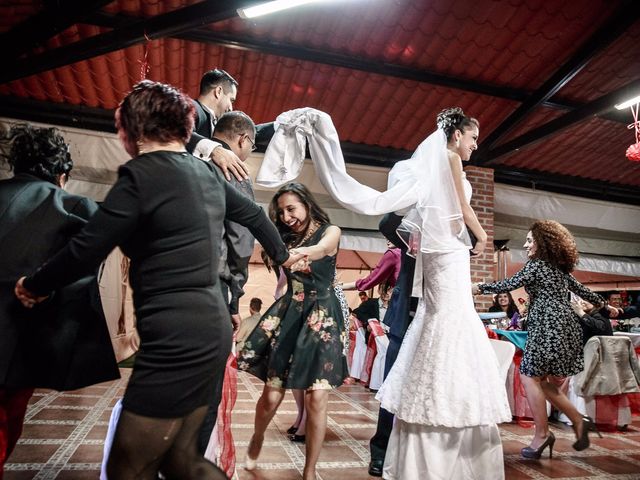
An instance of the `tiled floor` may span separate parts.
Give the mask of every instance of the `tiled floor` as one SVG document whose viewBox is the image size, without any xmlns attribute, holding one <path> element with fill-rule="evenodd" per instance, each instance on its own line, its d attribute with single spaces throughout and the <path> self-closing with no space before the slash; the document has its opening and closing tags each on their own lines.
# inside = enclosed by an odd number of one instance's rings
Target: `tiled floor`
<svg viewBox="0 0 640 480">
<path fill-rule="evenodd" d="M 32 399 L 27 415 L 24 433 L 6 467 L 5 480 L 98 479 L 103 443 L 112 406 L 123 393 L 129 370 L 124 368 L 122 380 L 65 393 L 38 391 Z M 523 460 L 518 453 L 528 442 L 533 430 L 516 424 L 501 424 L 507 480 L 560 478 L 565 479 L 640 479 L 640 416 L 626 432 L 604 434 L 604 439 L 593 438 L 593 448 L 583 452 L 575 452 L 571 447 L 573 434 L 569 428 L 562 425 L 552 425 L 557 439 L 553 459 Z M 327 437 L 319 462 L 319 475 L 324 480 L 349 480 L 372 479 L 366 474 L 369 457 L 368 441 L 374 432 L 378 405 L 372 394 L 359 385 L 347 385 L 331 393 Z M 239 464 L 238 475 L 241 480 L 271 480 L 300 479 L 304 458 L 304 445 L 291 443 L 284 433 L 295 418 L 295 402 L 288 394 L 267 434 L 258 470 L 252 473 L 243 470 Z M 233 433 L 241 462 L 253 428 L 254 405 L 261 391 L 261 382 L 245 374 L 239 374 L 238 399 L 234 413 Z"/>
</svg>

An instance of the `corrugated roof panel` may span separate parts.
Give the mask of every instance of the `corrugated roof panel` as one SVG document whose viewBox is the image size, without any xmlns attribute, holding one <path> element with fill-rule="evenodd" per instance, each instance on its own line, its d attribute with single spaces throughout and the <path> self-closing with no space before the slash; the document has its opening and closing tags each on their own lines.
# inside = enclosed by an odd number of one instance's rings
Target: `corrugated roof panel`
<svg viewBox="0 0 640 480">
<path fill-rule="evenodd" d="M 626 148 L 635 141 L 633 133 L 621 124 L 599 119 L 584 122 L 499 160 L 500 164 L 516 167 L 611 182 L 626 185 L 640 185 L 640 163 L 629 161 L 625 156 Z"/>
<path fill-rule="evenodd" d="M 584 102 L 591 101 L 613 90 L 620 88 L 632 80 L 640 78 L 640 21 L 633 25 L 614 43 L 590 62 L 576 77 L 563 88 L 561 93 L 563 97 Z"/>
<path fill-rule="evenodd" d="M 246 111 L 257 122 L 271 121 L 283 111 L 308 105 L 330 113 L 342 140 L 368 145 L 412 150 L 434 129 L 435 116 L 444 107 L 459 106 L 480 121 L 480 142 L 519 106 L 519 102 L 383 75 L 289 58 L 233 48 L 167 38 L 155 40 L 0 85 L 0 94 L 62 103 L 112 109 L 143 75 L 141 71 L 146 51 L 149 79 L 172 83 L 190 95 L 197 97 L 201 73 L 215 67 L 224 68 L 241 82 L 236 108 Z M 247 20 L 237 18 L 207 26 L 210 30 L 236 34 L 243 38 L 285 43 L 372 61 L 395 64 L 486 84 L 534 92 L 621 6 L 624 0 L 568 0 L 560 3 L 544 0 L 373 0 L 353 2 L 336 2 L 290 10 L 282 14 Z M 592 118 L 537 144 L 498 160 L 505 165 L 640 186 L 638 167 L 623 156 L 634 135 L 621 124 Z M 589 63 L 558 95 L 565 100 L 586 103 L 640 77 L 640 21 Z M 197 0 L 118 0 L 101 9 L 105 12 L 140 17 L 149 17 L 201 2 Z M 41 10 L 41 0 L 7 0 L 0 5 L 0 33 Z M 110 30 L 90 25 L 76 25 L 47 41 L 37 52 L 45 52 Z M 515 138 L 567 112 L 539 106 L 500 142 Z"/>
</svg>

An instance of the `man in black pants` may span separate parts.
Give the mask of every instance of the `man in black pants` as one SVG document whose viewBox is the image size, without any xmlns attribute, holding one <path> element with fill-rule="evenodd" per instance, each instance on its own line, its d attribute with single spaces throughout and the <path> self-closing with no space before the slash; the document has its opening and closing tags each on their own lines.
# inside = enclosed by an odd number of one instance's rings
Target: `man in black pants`
<svg viewBox="0 0 640 480">
<path fill-rule="evenodd" d="M 253 236 L 247 228 L 237 223 L 225 220 L 220 255 L 220 262 L 218 270 L 223 297 L 228 300 L 228 306 L 235 331 L 240 326 L 239 299 L 244 293 L 243 288 L 247 281 L 249 261 L 253 251 L 255 240 Z M 256 128 L 252 119 L 244 113 L 239 111 L 232 111 L 223 114 L 217 121 L 212 139 L 223 148 L 234 154 L 241 162 L 245 162 L 248 157 L 255 149 Z M 216 380 L 215 395 L 210 404 L 208 411 L 201 428 L 198 441 L 198 448 L 201 454 L 205 453 L 208 444 L 218 415 L 218 408 L 221 400 L 224 376 L 224 369 L 221 374 Z M 250 178 L 239 181 L 233 176 L 229 182 L 243 195 L 254 201 L 254 192 Z"/>
<path fill-rule="evenodd" d="M 395 231 L 404 217 L 391 213 L 384 216 L 379 225 L 379 230 L 387 239 L 402 250 L 401 261 L 401 266 L 397 282 L 392 294 L 388 309 L 383 322 L 390 327 L 388 334 L 389 343 L 386 356 L 384 376 L 386 378 L 397 357 L 403 338 L 412 319 L 417 305 L 417 298 L 411 296 L 415 266 L 415 259 L 405 254 L 407 248 Z M 370 441 L 371 460 L 369 466 L 368 473 L 372 476 L 381 477 L 386 452 L 393 424 L 393 414 L 380 407 L 376 432 Z"/>
</svg>

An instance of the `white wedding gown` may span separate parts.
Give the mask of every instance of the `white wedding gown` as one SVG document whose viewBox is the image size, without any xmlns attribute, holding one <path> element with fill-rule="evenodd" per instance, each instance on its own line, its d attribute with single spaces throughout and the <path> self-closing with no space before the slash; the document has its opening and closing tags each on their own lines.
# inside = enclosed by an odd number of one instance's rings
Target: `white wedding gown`
<svg viewBox="0 0 640 480">
<path fill-rule="evenodd" d="M 444 253 L 422 253 L 423 293 L 414 319 L 405 336 L 397 359 L 377 395 L 382 407 L 395 414 L 396 418 L 386 455 L 383 474 L 386 479 L 418 480 L 433 479 L 504 479 L 502 447 L 497 423 L 512 421 L 504 383 L 500 376 L 496 357 L 482 323 L 475 310 L 471 290 L 469 253 L 465 249 Z M 465 187 L 470 198 L 470 186 L 465 178 Z"/>
</svg>

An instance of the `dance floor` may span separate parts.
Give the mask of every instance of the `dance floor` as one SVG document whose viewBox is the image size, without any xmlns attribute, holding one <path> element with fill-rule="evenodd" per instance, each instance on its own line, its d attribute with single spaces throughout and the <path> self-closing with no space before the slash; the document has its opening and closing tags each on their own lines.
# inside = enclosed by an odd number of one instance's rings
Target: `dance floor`
<svg viewBox="0 0 640 480">
<path fill-rule="evenodd" d="M 121 380 L 66 393 L 40 390 L 35 393 L 28 410 L 23 435 L 6 466 L 4 480 L 98 479 L 104 439 L 112 406 L 123 393 L 129 371 L 123 368 Z M 583 452 L 575 452 L 571 447 L 573 436 L 571 429 L 561 424 L 551 425 L 557 439 L 553 460 L 522 460 L 519 455 L 519 450 L 527 444 L 533 430 L 516 424 L 504 424 L 500 426 L 504 450 L 506 478 L 510 480 L 523 479 L 640 479 L 640 417 L 636 417 L 627 432 L 605 433 L 603 439 L 594 438 L 593 447 Z M 327 438 L 319 461 L 319 476 L 324 480 L 349 480 L 370 479 L 366 471 L 369 459 L 368 441 L 374 432 L 378 406 L 373 394 L 360 385 L 345 385 L 330 395 Z M 253 429 L 254 405 L 261 391 L 261 382 L 245 374 L 239 374 L 238 399 L 233 418 L 233 431 L 238 452 L 238 475 L 240 479 L 300 479 L 304 460 L 304 445 L 290 442 L 284 433 L 295 418 L 295 403 L 289 393 L 268 430 L 258 469 L 252 473 L 242 470 L 242 459 Z"/>
</svg>

